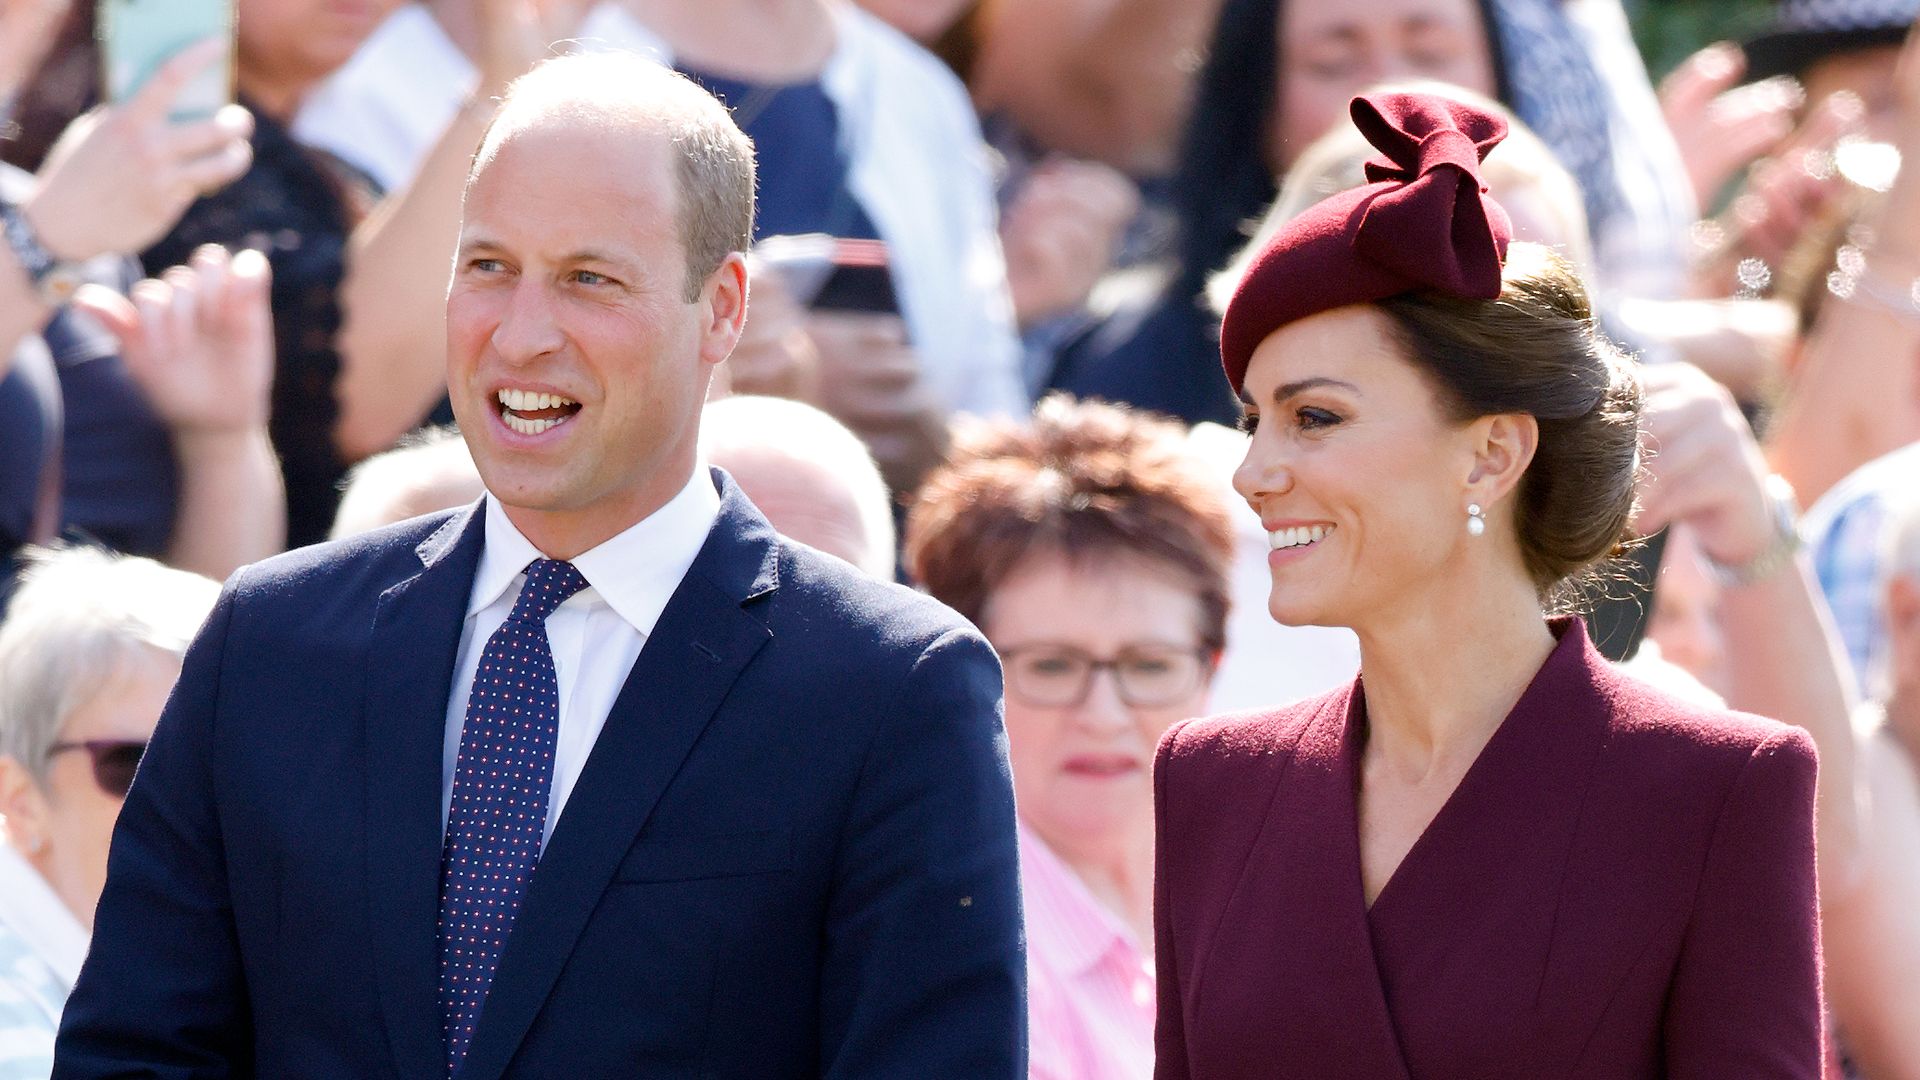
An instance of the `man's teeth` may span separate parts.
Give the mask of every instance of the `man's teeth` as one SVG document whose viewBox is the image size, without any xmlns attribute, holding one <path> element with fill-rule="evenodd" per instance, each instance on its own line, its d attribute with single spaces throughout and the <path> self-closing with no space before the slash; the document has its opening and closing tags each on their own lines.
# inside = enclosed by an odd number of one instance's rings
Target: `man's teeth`
<svg viewBox="0 0 1920 1080">
<path fill-rule="evenodd" d="M 1314 525 L 1281 529 L 1269 533 L 1270 549 L 1277 550 L 1307 545 L 1321 540 L 1335 528 L 1329 525 Z"/>
<path fill-rule="evenodd" d="M 571 417 L 562 417 L 538 419 L 522 417 L 510 411 L 502 414 L 503 422 L 512 430 L 524 435 L 539 435 L 567 421 Z"/>
<path fill-rule="evenodd" d="M 574 401 L 557 395 L 513 389 L 503 389 L 498 392 L 498 399 L 501 405 L 507 409 L 522 412 L 576 405 Z"/>
</svg>

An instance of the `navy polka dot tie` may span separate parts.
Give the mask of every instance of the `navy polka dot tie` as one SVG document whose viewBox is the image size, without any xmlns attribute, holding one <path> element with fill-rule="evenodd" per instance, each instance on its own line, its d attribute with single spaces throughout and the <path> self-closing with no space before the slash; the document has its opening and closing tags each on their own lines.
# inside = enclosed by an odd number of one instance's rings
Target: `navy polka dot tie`
<svg viewBox="0 0 1920 1080">
<path fill-rule="evenodd" d="M 486 642 L 474 679 L 459 745 L 443 854 L 438 931 L 440 962 L 438 988 L 449 1077 L 456 1073 L 467 1052 L 479 1016 L 530 877 L 540 855 L 549 800 L 558 725 L 558 696 L 555 669 L 544 621 L 565 600 L 588 585 L 571 563 L 536 559 L 526 569 L 526 580 L 510 616 Z"/>
</svg>

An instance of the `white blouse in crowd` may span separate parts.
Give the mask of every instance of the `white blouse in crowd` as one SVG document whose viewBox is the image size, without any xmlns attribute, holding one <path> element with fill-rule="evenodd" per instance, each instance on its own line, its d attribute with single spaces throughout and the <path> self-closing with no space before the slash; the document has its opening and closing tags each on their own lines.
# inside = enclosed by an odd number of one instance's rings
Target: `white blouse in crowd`
<svg viewBox="0 0 1920 1080">
<path fill-rule="evenodd" d="M 38 872 L 6 842 L 0 839 L 0 1080 L 45 1080 L 51 1074 L 54 1043 L 60 1016 L 86 953 L 89 936 Z"/>
<path fill-rule="evenodd" d="M 888 246 L 904 320 L 935 399 L 950 411 L 986 415 L 1019 415 L 1028 407 L 1003 253 L 1000 246 L 988 152 L 964 85 L 936 57 L 868 12 L 845 3 L 834 6 L 837 42 L 820 81 L 837 112 L 850 189 Z M 350 62 L 313 93 L 294 123 L 294 135 L 368 172 L 390 192 L 407 183 L 475 85 L 478 73 L 424 8 L 410 3 L 381 25 Z M 671 47 L 613 2 L 595 7 L 577 35 L 582 47 L 631 50 L 672 64 Z"/>
</svg>

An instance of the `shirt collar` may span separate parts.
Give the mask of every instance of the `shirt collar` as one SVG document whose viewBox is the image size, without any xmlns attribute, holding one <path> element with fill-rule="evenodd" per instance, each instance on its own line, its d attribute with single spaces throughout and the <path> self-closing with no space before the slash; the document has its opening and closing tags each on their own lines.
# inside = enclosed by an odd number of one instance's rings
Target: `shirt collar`
<svg viewBox="0 0 1920 1080">
<path fill-rule="evenodd" d="M 70 991 L 76 980 L 88 947 L 88 934 L 38 872 L 6 842 L 0 840 L 0 924 L 20 938 L 27 946 Z"/>
<path fill-rule="evenodd" d="M 1117 949 L 1129 960 L 1140 956 L 1140 948 L 1122 921 L 1090 892 L 1077 874 L 1022 822 L 1017 826 L 1028 933 L 1028 950 L 1048 968 L 1077 975 L 1090 972 Z"/>
<path fill-rule="evenodd" d="M 656 512 L 570 561 L 590 585 L 582 595 L 603 601 L 641 634 L 648 636 L 701 549 L 720 508 L 719 496 L 705 467 L 697 465 L 687 485 Z M 512 524 L 496 497 L 485 495 L 484 545 L 466 613 L 469 617 L 498 601 L 523 574 L 529 562 L 547 557 Z"/>
</svg>

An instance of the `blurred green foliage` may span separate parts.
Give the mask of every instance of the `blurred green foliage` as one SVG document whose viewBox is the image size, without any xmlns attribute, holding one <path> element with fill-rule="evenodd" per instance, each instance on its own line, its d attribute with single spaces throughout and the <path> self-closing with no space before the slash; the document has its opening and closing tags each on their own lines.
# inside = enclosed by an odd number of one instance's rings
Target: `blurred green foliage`
<svg viewBox="0 0 1920 1080">
<path fill-rule="evenodd" d="M 1773 0 L 1623 0 L 1650 75 L 1657 81 L 1687 56 L 1704 45 L 1719 40 L 1740 41 L 1764 30 L 1770 23 L 1774 6 Z"/>
</svg>

